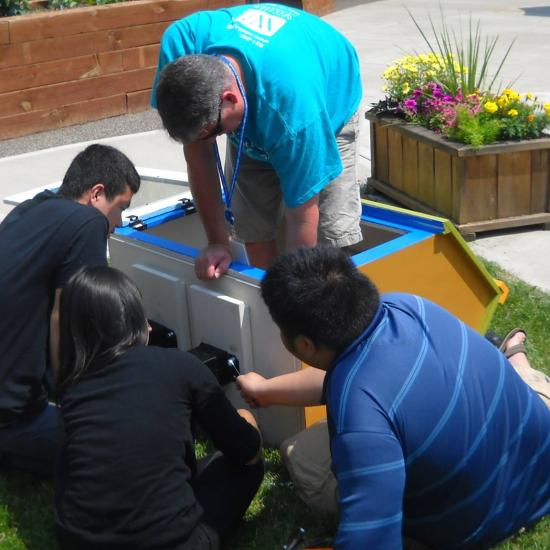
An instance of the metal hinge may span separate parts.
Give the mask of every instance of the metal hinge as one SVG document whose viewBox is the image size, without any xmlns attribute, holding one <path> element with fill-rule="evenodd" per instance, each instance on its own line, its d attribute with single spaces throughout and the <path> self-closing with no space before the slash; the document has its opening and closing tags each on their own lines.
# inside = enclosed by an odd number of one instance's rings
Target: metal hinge
<svg viewBox="0 0 550 550">
<path fill-rule="evenodd" d="M 186 198 L 182 198 L 178 200 L 181 204 L 185 214 L 189 214 L 194 213 L 197 211 L 194 203 L 192 199 Z"/>
<path fill-rule="evenodd" d="M 129 222 L 128 226 L 135 230 L 140 231 L 147 229 L 147 224 L 140 219 L 137 215 L 130 215 L 129 217 L 128 215 Z"/>
</svg>

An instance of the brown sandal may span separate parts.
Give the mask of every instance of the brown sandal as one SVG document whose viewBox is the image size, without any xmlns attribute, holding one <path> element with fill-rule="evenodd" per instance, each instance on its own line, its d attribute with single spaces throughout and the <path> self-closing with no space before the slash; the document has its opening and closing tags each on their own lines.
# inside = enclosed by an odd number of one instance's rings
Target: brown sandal
<svg viewBox="0 0 550 550">
<path fill-rule="evenodd" d="M 520 327 L 516 327 L 507 334 L 503 339 L 499 349 L 505 356 L 508 359 L 514 355 L 518 353 L 522 353 L 527 354 L 526 348 L 524 344 L 527 339 L 527 334 L 525 330 Z M 525 333 L 525 339 L 524 343 L 518 344 L 506 349 L 507 344 L 511 338 L 520 332 Z"/>
</svg>

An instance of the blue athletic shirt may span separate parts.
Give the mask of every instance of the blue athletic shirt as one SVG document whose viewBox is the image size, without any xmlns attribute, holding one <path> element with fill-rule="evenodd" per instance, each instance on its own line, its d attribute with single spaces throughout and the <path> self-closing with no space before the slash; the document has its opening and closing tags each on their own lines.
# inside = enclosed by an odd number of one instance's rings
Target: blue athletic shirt
<svg viewBox="0 0 550 550">
<path fill-rule="evenodd" d="M 550 512 L 550 412 L 539 396 L 526 385 L 503 355 L 484 338 L 442 308 L 417 296 L 393 293 L 384 295 L 376 317 L 366 331 L 340 356 L 327 376 L 325 391 L 328 409 L 333 467 L 340 490 L 340 523 L 335 547 L 339 549 L 401 549 L 403 535 L 435 548 L 449 549 L 491 546 Z"/>
<path fill-rule="evenodd" d="M 273 167 L 279 178 L 285 203 L 289 207 L 296 207 L 310 199 L 341 173 L 342 165 L 335 136 L 357 110 L 361 99 L 361 84 L 357 54 L 350 42 L 331 26 L 314 15 L 278 4 L 240 6 L 212 11 L 199 12 L 174 23 L 165 31 L 161 43 L 158 68 L 153 87 L 151 105 L 156 108 L 155 91 L 160 73 L 165 65 L 186 54 L 232 54 L 241 62 L 249 107 L 245 146 L 245 153 L 253 158 L 267 162 Z M 236 133 L 228 137 L 236 142 Z"/>
</svg>

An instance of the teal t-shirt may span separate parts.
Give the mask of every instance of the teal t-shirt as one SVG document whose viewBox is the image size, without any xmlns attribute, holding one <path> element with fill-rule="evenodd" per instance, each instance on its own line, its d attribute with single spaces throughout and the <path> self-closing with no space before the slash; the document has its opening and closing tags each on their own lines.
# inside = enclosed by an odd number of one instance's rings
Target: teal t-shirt
<svg viewBox="0 0 550 550">
<path fill-rule="evenodd" d="M 357 54 L 349 41 L 327 23 L 315 16 L 299 10 L 276 4 L 240 6 L 212 11 L 199 12 L 174 23 L 165 32 L 162 39 L 157 72 L 154 83 L 151 104 L 156 107 L 155 91 L 160 72 L 168 64 L 185 54 L 230 54 L 239 59 L 244 75 L 249 110 L 244 154 L 271 164 L 279 177 L 285 203 L 289 207 L 296 207 L 310 199 L 341 173 L 342 165 L 335 136 L 359 107 L 362 92 Z"/>
</svg>

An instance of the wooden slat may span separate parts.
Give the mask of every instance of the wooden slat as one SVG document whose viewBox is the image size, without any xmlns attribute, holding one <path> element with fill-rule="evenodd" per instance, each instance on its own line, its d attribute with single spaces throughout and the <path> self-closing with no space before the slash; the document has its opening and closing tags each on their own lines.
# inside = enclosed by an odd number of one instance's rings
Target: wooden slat
<svg viewBox="0 0 550 550">
<path fill-rule="evenodd" d="M 497 155 L 498 171 L 498 202 L 497 213 L 499 218 L 517 216 L 530 212 L 531 195 L 531 154 L 527 151 L 522 152 L 512 152 L 505 154 Z"/>
<path fill-rule="evenodd" d="M 502 229 L 520 227 L 532 225 L 545 225 L 550 223 L 550 213 L 539 213 L 535 214 L 531 214 L 501 218 L 493 220 L 474 222 L 456 226 L 462 234 L 468 234 L 486 231 L 493 231 Z"/>
<path fill-rule="evenodd" d="M 127 112 L 131 114 L 144 111 L 150 108 L 151 89 L 128 93 L 127 96 Z"/>
<path fill-rule="evenodd" d="M 448 217 L 452 215 L 452 203 L 453 199 L 452 192 L 452 176 L 451 155 L 447 152 L 436 149 L 434 152 L 434 189 L 435 209 L 439 212 Z"/>
<path fill-rule="evenodd" d="M 418 197 L 418 141 L 412 139 L 405 136 L 403 136 L 402 144 L 403 148 L 403 165 L 402 169 L 403 185 L 403 191 L 408 194 L 414 197 Z"/>
<path fill-rule="evenodd" d="M 157 66 L 159 46 L 158 44 L 154 44 L 146 46 L 117 51 L 103 52 L 98 54 L 99 65 L 105 75 L 121 71 Z"/>
<path fill-rule="evenodd" d="M 389 170 L 388 147 L 388 137 L 387 128 L 379 124 L 374 124 L 375 132 L 375 149 L 374 154 L 376 171 L 372 174 L 379 180 L 387 183 L 389 180 Z"/>
<path fill-rule="evenodd" d="M 334 11 L 336 7 L 335 4 L 335 0 L 304 0 L 301 2 L 303 10 L 308 12 L 313 13 L 319 16 L 325 15 Z"/>
<path fill-rule="evenodd" d="M 0 116 L 9 116 L 24 112 L 37 111 L 54 108 L 96 98 L 113 96 L 123 93 L 150 88 L 155 71 L 153 67 L 103 76 L 95 78 L 29 89 L 22 92 L 12 92 L 0 95 Z"/>
<path fill-rule="evenodd" d="M 537 139 L 529 140 L 501 142 L 483 146 L 480 150 L 471 146 L 451 141 L 425 128 L 413 124 L 409 124 L 395 117 L 391 117 L 377 116 L 367 112 L 364 117 L 371 121 L 373 120 L 380 124 L 391 126 L 395 128 L 399 128 L 403 134 L 428 144 L 435 148 L 442 150 L 460 157 L 465 156 L 476 156 L 482 154 L 498 154 L 506 152 L 522 151 L 544 149 L 550 149 L 550 138 L 546 137 Z"/>
<path fill-rule="evenodd" d="M 0 139 L 12 138 L 46 130 L 53 129 L 100 119 L 112 116 L 121 115 L 126 112 L 126 98 L 123 93 L 116 96 L 101 98 L 64 106 L 60 108 L 49 109 L 20 114 L 9 117 L 0 118 Z"/>
<path fill-rule="evenodd" d="M 122 51 L 123 70 L 130 70 L 139 68 L 152 67 L 157 67 L 160 47 L 159 43 L 151 45 L 125 50 Z"/>
<path fill-rule="evenodd" d="M 241 5 L 248 3 L 255 3 L 257 2 L 242 0 L 207 0 L 206 5 L 208 10 L 213 10 L 225 7 Z"/>
<path fill-rule="evenodd" d="M 465 159 L 466 167 L 464 177 L 462 184 L 462 195 L 460 215 L 457 221 L 461 224 L 481 220 L 491 220 L 497 218 L 497 155 L 484 155 L 477 157 L 469 157 Z"/>
<path fill-rule="evenodd" d="M 460 218 L 463 199 L 463 183 L 465 179 L 466 167 L 464 158 L 458 157 L 453 155 L 451 158 L 451 168 L 452 190 L 452 209 L 450 217 L 456 224 Z"/>
<path fill-rule="evenodd" d="M 5 21 L 0 21 L 0 44 L 8 44 L 10 40 L 9 25 L 9 21 L 3 20 Z"/>
<path fill-rule="evenodd" d="M 102 70 L 103 74 L 110 74 L 123 71 L 123 60 L 122 51 L 110 51 L 108 52 L 102 52 L 97 54 L 98 63 Z"/>
<path fill-rule="evenodd" d="M 66 36 L 109 29 L 117 29 L 154 22 L 171 21 L 197 11 L 206 9 L 207 4 L 206 0 L 139 0 L 131 2 L 101 6 L 79 8 L 63 11 L 53 11 L 46 13 L 31 14 L 24 17 L 16 18 L 10 22 L 10 38 L 12 43 L 18 43 L 55 37 Z"/>
<path fill-rule="evenodd" d="M 101 69 L 98 64 L 96 56 L 92 55 L 87 55 L 68 59 L 49 62 L 33 65 L 27 65 L 0 70 L 0 93 L 37 87 L 62 82 L 87 78 L 101 74 Z"/>
<path fill-rule="evenodd" d="M 530 213 L 546 212 L 550 212 L 550 161 L 549 163 L 550 152 L 546 151 L 533 151 L 531 154 L 531 206 Z"/>
<path fill-rule="evenodd" d="M 434 171 L 434 148 L 427 144 L 422 142 L 418 142 L 418 199 L 431 207 L 435 207 Z"/>
<path fill-rule="evenodd" d="M 375 150 L 376 146 L 375 141 L 376 141 L 375 130 L 375 124 L 371 122 L 368 122 L 369 132 L 370 142 L 369 140 L 370 146 L 370 150 L 371 152 L 370 159 L 371 175 L 376 175 L 377 171 L 376 158 Z"/>
<path fill-rule="evenodd" d="M 403 174 L 402 170 L 403 164 L 403 158 L 402 135 L 398 130 L 388 127 L 388 162 L 389 182 L 398 189 L 403 190 Z"/>
<path fill-rule="evenodd" d="M 70 57 L 109 51 L 115 51 L 153 44 L 158 44 L 165 29 L 171 22 L 164 22 L 132 27 L 124 29 L 103 31 L 72 36 L 33 41 L 28 43 L 5 46 L 0 46 L 0 69 L 19 65 L 40 63 Z"/>
</svg>

